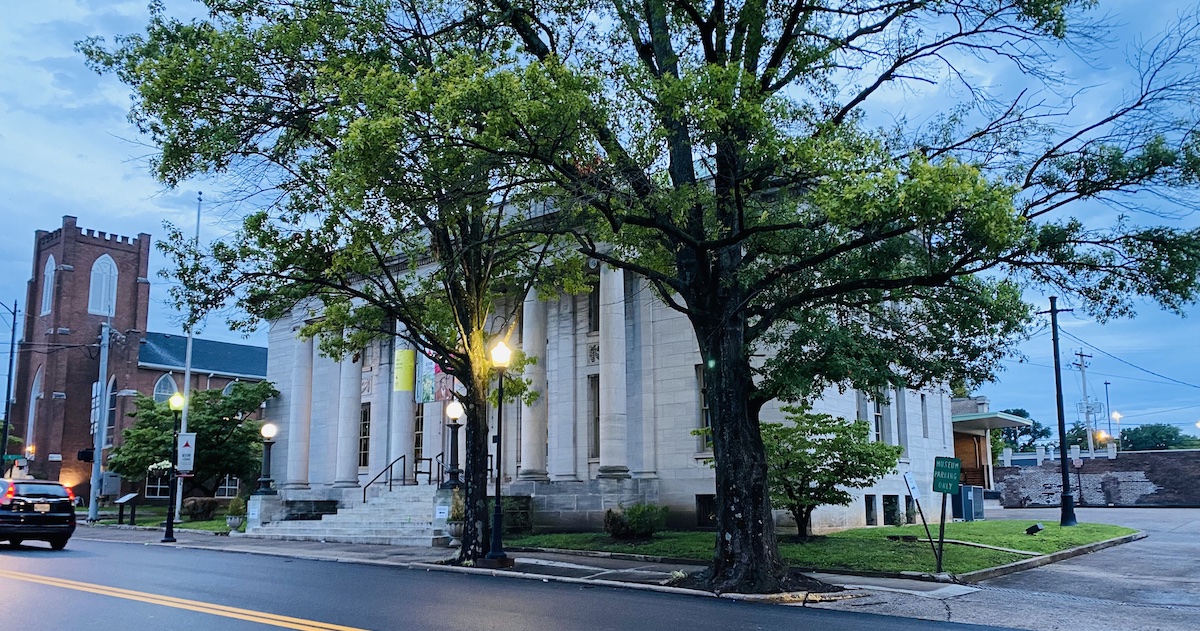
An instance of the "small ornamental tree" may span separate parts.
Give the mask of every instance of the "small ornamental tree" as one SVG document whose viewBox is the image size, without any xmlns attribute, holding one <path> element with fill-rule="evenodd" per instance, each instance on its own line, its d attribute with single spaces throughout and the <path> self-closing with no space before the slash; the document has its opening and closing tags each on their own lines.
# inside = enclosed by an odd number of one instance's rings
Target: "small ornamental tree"
<svg viewBox="0 0 1200 631">
<path fill-rule="evenodd" d="M 259 421 L 247 420 L 267 400 L 279 394 L 270 382 L 235 384 L 229 395 L 223 395 L 221 390 L 206 390 L 193 392 L 189 414 L 189 431 L 197 434 L 194 473 L 187 486 L 196 489 L 206 496 L 213 496 L 220 481 L 230 474 L 248 480 L 259 470 L 262 452 Z M 156 403 L 152 398 L 139 395 L 135 401 L 135 411 L 129 415 L 137 419 L 135 425 L 123 432 L 124 442 L 112 450 L 107 463 L 108 469 L 131 481 L 143 480 L 151 469 L 158 469 L 163 461 L 171 462 L 174 416 L 166 403 Z"/>
<path fill-rule="evenodd" d="M 853 498 L 847 490 L 867 487 L 895 469 L 902 451 L 901 447 L 868 440 L 869 428 L 865 421 L 850 421 L 824 414 L 812 414 L 801 407 L 784 407 L 789 424 L 764 423 L 760 426 L 767 457 L 769 491 L 773 504 L 790 512 L 796 521 L 801 539 L 811 535 L 811 517 L 814 510 L 821 505 L 849 505 Z"/>
</svg>

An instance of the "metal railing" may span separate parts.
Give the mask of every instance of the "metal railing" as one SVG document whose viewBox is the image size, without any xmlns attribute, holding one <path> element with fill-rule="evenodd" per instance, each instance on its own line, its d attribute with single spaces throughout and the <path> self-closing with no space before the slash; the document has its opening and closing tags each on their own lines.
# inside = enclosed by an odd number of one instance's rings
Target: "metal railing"
<svg viewBox="0 0 1200 631">
<path fill-rule="evenodd" d="M 393 476 L 390 474 L 397 463 L 406 463 L 406 455 L 402 455 L 390 463 L 373 478 L 363 488 L 363 502 L 366 503 L 367 499 L 367 492 L 368 488 L 386 474 L 388 474 L 388 490 L 391 491 L 393 487 Z M 405 473 L 405 465 L 401 464 L 401 471 Z M 402 483 L 407 484 L 407 477 L 405 477 Z"/>
</svg>

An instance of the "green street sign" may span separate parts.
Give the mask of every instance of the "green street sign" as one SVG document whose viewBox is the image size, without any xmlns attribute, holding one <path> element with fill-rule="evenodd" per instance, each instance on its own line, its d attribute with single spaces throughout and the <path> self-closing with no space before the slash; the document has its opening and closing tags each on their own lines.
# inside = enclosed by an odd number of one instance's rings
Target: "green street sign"
<svg viewBox="0 0 1200 631">
<path fill-rule="evenodd" d="M 5 461 L 15 461 L 24 457 L 18 454 L 7 454 L 3 457 Z"/>
<path fill-rule="evenodd" d="M 958 494 L 960 489 L 961 459 L 946 457 L 936 457 L 933 482 L 933 492 L 938 493 Z"/>
</svg>

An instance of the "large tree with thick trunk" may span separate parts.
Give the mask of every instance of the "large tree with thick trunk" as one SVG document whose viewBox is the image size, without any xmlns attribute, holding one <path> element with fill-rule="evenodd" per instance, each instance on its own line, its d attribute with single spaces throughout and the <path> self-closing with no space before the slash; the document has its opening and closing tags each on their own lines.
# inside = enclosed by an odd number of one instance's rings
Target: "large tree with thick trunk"
<svg viewBox="0 0 1200 631">
<path fill-rule="evenodd" d="M 240 329 L 301 313 L 307 321 L 299 335 L 319 339 L 322 352 L 335 357 L 354 356 L 375 339 L 401 338 L 435 361 L 464 387 L 457 395 L 465 405 L 465 525 L 459 561 L 472 562 L 487 553 L 488 419 L 490 384 L 495 375 L 489 353 L 497 337 L 512 334 L 523 297 L 536 282 L 583 290 L 582 269 L 569 250 L 555 245 L 554 221 L 566 214 L 545 214 L 546 184 L 521 161 L 510 159 L 503 121 L 472 115 L 470 111 L 496 111 L 538 118 L 537 74 L 483 76 L 493 62 L 492 47 L 480 36 L 439 41 L 415 12 L 400 26 L 398 13 L 379 13 L 388 3 L 365 3 L 348 15 L 329 2 L 213 2 L 212 20 L 183 24 L 156 11 L 144 35 L 122 36 L 110 50 L 98 39 L 80 45 L 97 70 L 115 72 L 136 91 L 132 119 L 156 142 L 155 172 L 168 185 L 199 173 L 218 173 L 244 194 L 249 211 L 232 234 L 202 250 L 175 227 L 161 247 L 175 263 L 173 298 L 197 318 L 229 306 L 238 307 L 232 323 Z M 545 141 L 570 143 L 571 129 L 564 129 Z M 512 378 L 508 399 L 521 395 L 524 381 Z"/>
</svg>

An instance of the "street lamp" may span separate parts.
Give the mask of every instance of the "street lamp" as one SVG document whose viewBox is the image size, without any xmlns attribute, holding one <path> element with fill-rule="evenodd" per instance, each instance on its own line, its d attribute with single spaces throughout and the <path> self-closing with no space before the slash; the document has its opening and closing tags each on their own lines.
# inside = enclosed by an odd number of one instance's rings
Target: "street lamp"
<svg viewBox="0 0 1200 631">
<path fill-rule="evenodd" d="M 172 449 L 169 473 L 169 494 L 164 536 L 161 542 L 166 543 L 172 543 L 176 541 L 174 536 L 173 525 L 175 518 L 176 493 L 178 485 L 174 482 L 177 478 L 178 442 L 180 419 L 185 406 L 186 400 L 180 393 L 176 392 L 169 398 L 168 403 L 173 415 Z"/>
<path fill-rule="evenodd" d="M 447 425 L 450 429 L 450 460 L 448 472 L 450 478 L 439 487 L 443 489 L 452 489 L 461 488 L 462 484 L 460 477 L 458 438 L 457 440 L 458 431 L 461 425 L 458 421 L 466 413 L 463 404 L 456 399 L 450 401 L 445 408 L 445 414 L 451 420 Z"/>
<path fill-rule="evenodd" d="M 503 389 L 505 371 L 509 365 L 512 351 L 500 340 L 491 351 L 492 364 L 498 370 L 496 441 L 496 469 L 493 518 L 490 549 L 485 559 L 480 560 L 477 565 L 490 568 L 512 567 L 515 561 L 507 557 L 503 549 L 502 538 L 502 503 L 501 490 L 503 439 L 502 411 L 504 398 Z"/>
<path fill-rule="evenodd" d="M 260 432 L 263 438 L 263 455 L 261 473 L 258 482 L 258 488 L 251 494 L 256 495 L 273 495 L 278 494 L 276 490 L 272 488 L 272 480 L 270 477 L 270 455 L 273 444 L 273 439 L 276 435 L 278 430 L 277 426 L 272 423 L 266 423 L 261 427 Z"/>
</svg>

